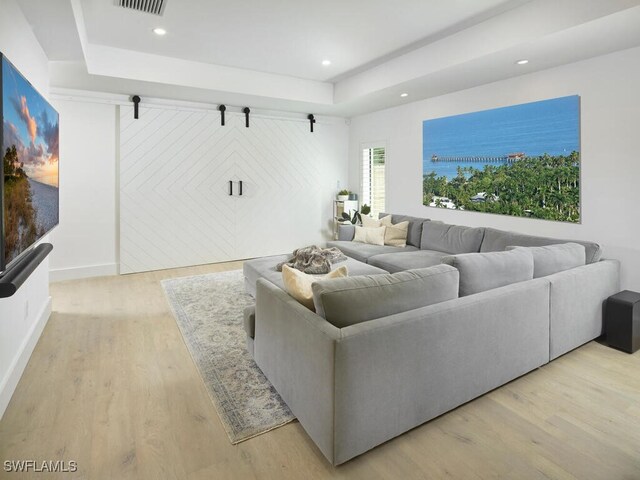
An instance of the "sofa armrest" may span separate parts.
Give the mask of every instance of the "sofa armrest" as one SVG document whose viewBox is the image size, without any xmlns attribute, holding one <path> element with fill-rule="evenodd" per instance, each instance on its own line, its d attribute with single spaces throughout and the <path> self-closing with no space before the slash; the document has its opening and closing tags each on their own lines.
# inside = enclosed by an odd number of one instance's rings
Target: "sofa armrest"
<svg viewBox="0 0 640 480">
<path fill-rule="evenodd" d="M 335 386 L 335 464 L 339 464 L 548 362 L 549 356 L 549 282 L 543 278 L 507 286 L 343 328 L 342 337 L 336 345 Z"/>
<path fill-rule="evenodd" d="M 355 235 L 355 226 L 352 224 L 338 224 L 338 239 L 336 240 L 343 241 L 352 241 Z"/>
<path fill-rule="evenodd" d="M 340 337 L 340 330 L 299 303 L 284 291 L 265 279 L 259 279 L 257 283 L 254 354 L 255 361 L 325 456 L 333 463 L 334 387 L 334 361 L 335 343 Z"/>
<path fill-rule="evenodd" d="M 610 296 L 620 291 L 620 263 L 616 260 L 604 260 L 557 273 L 546 277 L 551 284 L 550 297 L 550 361 L 600 336 L 603 332 L 603 314 L 605 301 Z"/>
</svg>

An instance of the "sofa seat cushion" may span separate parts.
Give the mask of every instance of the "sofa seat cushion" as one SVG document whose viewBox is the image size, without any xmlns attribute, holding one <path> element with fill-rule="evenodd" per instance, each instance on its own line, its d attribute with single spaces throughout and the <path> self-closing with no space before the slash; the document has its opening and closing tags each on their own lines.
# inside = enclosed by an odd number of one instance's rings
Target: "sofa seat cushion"
<svg viewBox="0 0 640 480">
<path fill-rule="evenodd" d="M 359 323 L 419 308 L 457 298 L 459 275 L 456 269 L 446 265 L 438 265 L 429 268 L 412 270 L 393 274 L 340 278 L 315 282 L 312 287 L 316 313 L 338 328 L 342 328 Z"/>
<path fill-rule="evenodd" d="M 376 255 L 368 259 L 369 264 L 383 269 L 391 273 L 419 268 L 424 268 L 440 264 L 442 263 L 442 258 L 449 255 L 448 253 L 429 250 L 421 250 L 412 252 L 396 253 L 391 253 Z"/>
<path fill-rule="evenodd" d="M 460 289 L 459 293 L 461 297 L 512 284 L 533 279 L 534 267 L 533 254 L 527 249 L 515 249 L 510 251 L 483 253 L 471 253 L 444 257 L 442 262 L 457 268 L 460 274 Z"/>
<path fill-rule="evenodd" d="M 279 263 L 284 262 L 291 258 L 290 254 L 263 257 L 245 261 L 243 265 L 243 271 L 245 279 L 245 288 L 248 293 L 255 297 L 256 291 L 256 283 L 259 278 L 264 278 L 284 290 L 284 285 L 282 273 L 277 271 L 276 267 Z M 331 269 L 334 270 L 342 266 L 346 266 L 350 276 L 385 274 L 388 272 L 379 268 L 356 260 L 349 257 L 346 261 L 339 262 L 332 265 Z"/>
<path fill-rule="evenodd" d="M 427 222 L 423 224 L 423 229 L 420 248 L 424 250 L 432 250 L 446 252 L 453 254 L 459 254 L 479 252 L 481 247 L 484 235 L 484 228 L 478 228 L 454 225 L 444 223 L 432 222 Z"/>
<path fill-rule="evenodd" d="M 413 247 L 420 248 L 421 237 L 422 233 L 422 224 L 425 222 L 429 222 L 429 219 L 410 216 L 384 213 L 380 213 L 379 217 L 383 218 L 390 215 L 393 225 L 407 221 L 409 222 L 407 238 L 406 244 Z"/>
<path fill-rule="evenodd" d="M 394 253 L 416 251 L 419 249 L 408 244 L 406 247 L 397 247 L 382 245 L 373 245 L 356 242 L 342 241 L 331 241 L 326 243 L 328 247 L 335 247 L 341 250 L 347 256 L 366 263 L 370 257 L 385 253 Z"/>
<path fill-rule="evenodd" d="M 586 263 L 586 251 L 584 246 L 579 244 L 570 242 L 568 243 L 536 247 L 518 247 L 508 246 L 506 250 L 521 249 L 525 249 L 531 251 L 534 261 L 534 278 L 543 277 L 585 265 Z"/>
<path fill-rule="evenodd" d="M 492 228 L 486 228 L 480 251 L 487 252 L 504 251 L 507 246 L 514 246 L 533 247 L 567 243 L 571 242 L 580 244 L 584 246 L 586 251 L 586 263 L 589 264 L 599 261 L 602 255 L 602 251 L 600 245 L 593 242 L 574 240 L 565 240 L 546 237 L 542 237 L 500 230 Z"/>
</svg>

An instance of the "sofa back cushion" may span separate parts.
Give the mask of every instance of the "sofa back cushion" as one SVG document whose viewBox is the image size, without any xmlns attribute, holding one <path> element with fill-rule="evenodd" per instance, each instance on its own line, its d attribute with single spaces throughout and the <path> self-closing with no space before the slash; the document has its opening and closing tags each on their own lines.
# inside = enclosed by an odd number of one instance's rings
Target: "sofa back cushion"
<svg viewBox="0 0 640 480">
<path fill-rule="evenodd" d="M 429 221 L 429 219 L 409 216 L 384 213 L 380 213 L 378 217 L 382 218 L 387 216 L 391 216 L 392 222 L 393 224 L 397 224 L 406 221 L 410 222 L 409 223 L 407 238 L 406 244 L 419 248 L 420 246 L 422 231 L 422 224 Z"/>
<path fill-rule="evenodd" d="M 514 246 L 533 247 L 551 245 L 571 242 L 580 244 L 584 246 L 586 251 L 586 263 L 588 264 L 596 262 L 600 260 L 602 253 L 601 247 L 597 243 L 584 241 L 556 239 L 552 238 L 535 236 L 500 230 L 492 228 L 486 228 L 480 251 L 483 252 L 489 252 L 504 251 L 507 246 Z"/>
<path fill-rule="evenodd" d="M 536 247 L 526 247 L 508 246 L 506 250 L 523 249 L 529 250 L 532 253 L 534 262 L 534 278 L 543 277 L 581 266 L 586 265 L 586 250 L 584 246 L 579 244 L 570 242 L 568 243 Z"/>
<path fill-rule="evenodd" d="M 313 296 L 316 313 L 337 327 L 342 328 L 355 324 L 457 298 L 459 277 L 458 270 L 447 265 L 437 265 L 432 267 L 405 271 L 393 274 L 351 277 L 314 282 L 312 286 Z"/>
<path fill-rule="evenodd" d="M 456 268 L 459 272 L 460 277 L 459 296 L 465 296 L 515 283 L 533 279 L 534 263 L 532 253 L 526 249 L 515 249 L 510 251 L 483 253 L 470 253 L 443 257 L 442 262 Z"/>
<path fill-rule="evenodd" d="M 423 250 L 433 250 L 447 253 L 456 254 L 479 252 L 484 234 L 484 228 L 476 228 L 446 224 L 437 222 L 427 222 L 423 224 L 423 229 L 420 248 Z"/>
</svg>

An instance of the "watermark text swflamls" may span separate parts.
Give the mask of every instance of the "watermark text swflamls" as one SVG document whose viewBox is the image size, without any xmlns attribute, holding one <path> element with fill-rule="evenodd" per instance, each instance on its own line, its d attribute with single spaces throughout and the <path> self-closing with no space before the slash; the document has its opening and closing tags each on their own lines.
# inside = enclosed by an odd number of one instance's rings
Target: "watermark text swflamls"
<svg viewBox="0 0 640 480">
<path fill-rule="evenodd" d="M 77 462 L 72 460 L 68 461 L 62 460 L 46 460 L 40 461 L 28 459 L 26 460 L 4 460 L 4 471 L 18 473 L 33 472 L 40 473 L 44 472 L 57 473 L 72 473 L 78 470 Z"/>
</svg>

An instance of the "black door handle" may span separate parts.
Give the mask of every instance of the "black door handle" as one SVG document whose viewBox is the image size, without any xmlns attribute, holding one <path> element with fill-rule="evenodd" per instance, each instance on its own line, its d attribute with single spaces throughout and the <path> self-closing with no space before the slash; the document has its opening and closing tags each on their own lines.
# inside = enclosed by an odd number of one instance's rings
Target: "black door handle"
<svg viewBox="0 0 640 480">
<path fill-rule="evenodd" d="M 243 182 L 241 181 L 237 182 L 239 183 L 239 195 L 242 196 L 243 194 Z"/>
<path fill-rule="evenodd" d="M 231 180 L 229 180 L 229 196 L 232 196 L 233 194 L 233 181 Z"/>
</svg>

